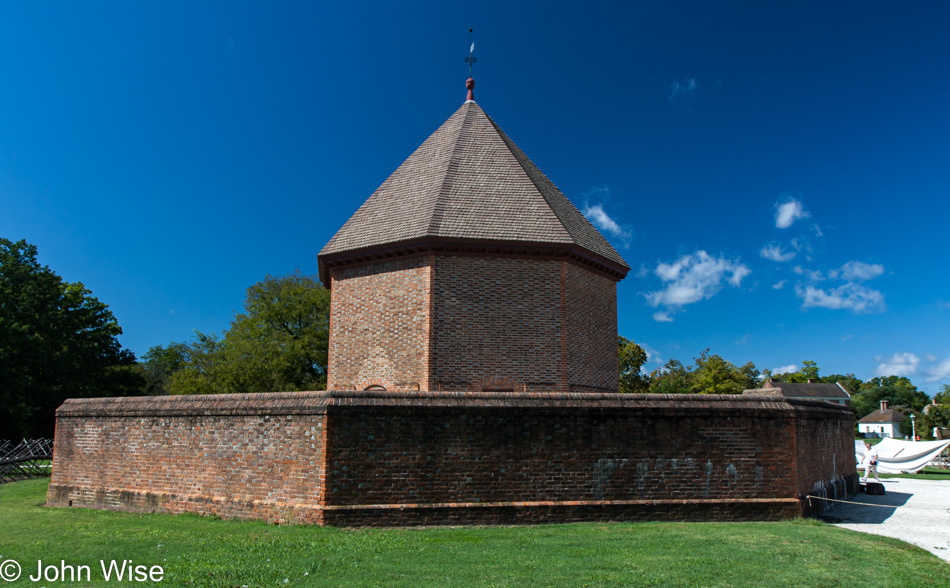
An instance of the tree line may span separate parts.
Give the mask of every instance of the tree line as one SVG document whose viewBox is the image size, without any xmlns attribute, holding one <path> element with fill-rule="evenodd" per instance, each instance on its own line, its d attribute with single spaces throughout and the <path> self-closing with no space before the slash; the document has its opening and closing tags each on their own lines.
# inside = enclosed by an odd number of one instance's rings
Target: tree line
<svg viewBox="0 0 950 588">
<path fill-rule="evenodd" d="M 15 242 L 0 237 L 0 440 L 54 436 L 55 410 L 68 398 L 174 394 L 205 394 L 231 392 L 256 392 L 324 389 L 326 381 L 328 337 L 329 294 L 314 276 L 303 275 L 298 271 L 283 277 L 269 276 L 247 289 L 243 311 L 236 314 L 221 335 L 196 332 L 194 340 L 151 347 L 138 362 L 132 352 L 121 347 L 117 337 L 123 333 L 113 313 L 81 283 L 69 283 L 37 261 L 37 248 L 23 240 Z"/>
<path fill-rule="evenodd" d="M 748 389 L 760 388 L 766 381 L 796 383 L 814 382 L 835 384 L 840 383 L 851 395 L 851 409 L 857 421 L 879 409 L 882 400 L 888 400 L 889 406 L 907 417 L 914 415 L 918 435 L 923 439 L 931 439 L 933 427 L 950 428 L 950 385 L 944 384 L 933 399 L 914 385 L 907 377 L 894 375 L 862 381 L 852 373 L 821 376 L 819 367 L 815 361 L 805 360 L 796 372 L 775 374 L 768 369 L 758 370 L 751 361 L 739 367 L 706 349 L 688 366 L 673 358 L 662 366 L 648 373 L 642 368 L 649 358 L 642 347 L 620 335 L 618 342 L 620 353 L 620 374 L 619 389 L 623 393 L 684 394 L 739 394 Z M 901 425 L 901 433 L 912 435 L 911 419 L 907 418 Z M 922 412 L 933 400 L 937 404 Z"/>
<path fill-rule="evenodd" d="M 111 311 L 80 283 L 69 283 L 38 262 L 36 246 L 0 238 L 0 440 L 53 436 L 55 410 L 67 398 L 146 395 L 319 390 L 326 386 L 330 296 L 316 277 L 295 273 L 278 277 L 268 276 L 247 289 L 243 307 L 221 334 L 196 332 L 192 340 L 151 347 L 138 362 L 132 352 L 121 347 L 117 338 L 123 332 Z M 939 404 L 921 413 L 930 398 L 905 377 L 891 376 L 862 381 L 851 374 L 834 374 L 822 377 L 815 361 L 805 361 L 797 372 L 775 375 L 748 362 L 739 367 L 707 349 L 687 365 L 673 358 L 648 374 L 643 368 L 648 359 L 645 350 L 633 341 L 618 336 L 620 367 L 619 390 L 624 393 L 697 394 L 735 394 L 760 386 L 767 379 L 790 382 L 839 382 L 852 393 L 852 409 L 858 419 L 877 409 L 881 399 L 889 400 L 893 408 L 917 418 L 918 432 L 927 437 L 934 426 L 950 427 L 950 386 L 944 385 L 935 398 Z"/>
</svg>

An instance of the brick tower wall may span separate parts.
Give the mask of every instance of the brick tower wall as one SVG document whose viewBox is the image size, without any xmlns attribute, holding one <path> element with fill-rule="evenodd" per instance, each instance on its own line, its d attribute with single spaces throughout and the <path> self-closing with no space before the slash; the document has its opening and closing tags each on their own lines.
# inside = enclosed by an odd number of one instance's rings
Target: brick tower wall
<svg viewBox="0 0 950 588">
<path fill-rule="evenodd" d="M 429 378 L 431 277 L 434 258 L 418 256 L 374 264 L 336 270 L 332 274 L 328 374 L 327 389 L 350 390 L 363 390 L 371 386 L 380 386 L 388 390 L 427 390 Z"/>
<path fill-rule="evenodd" d="M 567 328 L 567 356 L 570 392 L 618 392 L 619 365 L 616 282 L 609 278 L 573 264 L 564 263 Z"/>
<path fill-rule="evenodd" d="M 561 368 L 564 360 L 561 350 L 563 326 L 561 312 L 560 261 L 482 257 L 440 256 L 437 260 L 434 283 L 432 372 L 434 389 L 459 390 L 507 389 L 513 391 L 566 391 Z"/>
<path fill-rule="evenodd" d="M 362 390 L 375 385 L 390 390 L 500 390 L 540 392 L 609 392 L 617 390 L 618 368 L 616 301 L 616 283 L 610 278 L 563 260 L 449 255 L 429 255 L 332 270 L 328 389 Z"/>
</svg>

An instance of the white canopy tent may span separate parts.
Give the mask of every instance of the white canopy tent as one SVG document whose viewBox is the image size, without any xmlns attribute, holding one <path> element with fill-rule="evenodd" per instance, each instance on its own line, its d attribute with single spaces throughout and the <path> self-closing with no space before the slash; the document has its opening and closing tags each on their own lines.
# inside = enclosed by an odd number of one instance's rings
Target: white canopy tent
<svg viewBox="0 0 950 588">
<path fill-rule="evenodd" d="M 894 474 L 901 473 L 916 472 L 920 470 L 932 461 L 950 445 L 950 440 L 923 442 L 916 442 L 897 440 L 890 438 L 885 438 L 879 443 L 873 446 L 878 454 L 878 472 Z M 865 451 L 864 441 L 855 440 L 856 462 L 861 464 Z M 863 471 L 859 464 L 859 472 Z"/>
</svg>

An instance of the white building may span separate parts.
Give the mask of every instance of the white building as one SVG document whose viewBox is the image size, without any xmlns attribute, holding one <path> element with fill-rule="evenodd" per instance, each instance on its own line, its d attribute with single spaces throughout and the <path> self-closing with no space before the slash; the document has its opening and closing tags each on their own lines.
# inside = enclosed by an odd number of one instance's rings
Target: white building
<svg viewBox="0 0 950 588">
<path fill-rule="evenodd" d="M 873 433 L 880 437 L 898 438 L 899 439 L 904 437 L 900 430 L 900 423 L 905 419 L 904 415 L 893 409 L 888 409 L 888 400 L 882 400 L 880 410 L 871 413 L 858 421 L 858 429 L 860 434 Z"/>
</svg>

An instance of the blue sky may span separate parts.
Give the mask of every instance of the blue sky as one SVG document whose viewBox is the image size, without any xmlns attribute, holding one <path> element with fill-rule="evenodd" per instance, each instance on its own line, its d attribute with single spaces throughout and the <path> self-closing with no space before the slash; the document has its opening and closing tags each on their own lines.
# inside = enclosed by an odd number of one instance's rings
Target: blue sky
<svg viewBox="0 0 950 588">
<path fill-rule="evenodd" d="M 944 221 L 950 211 L 949 4 L 945 2 L 700 2 L 635 3 L 515 2 L 445 3 L 5 3 L 0 9 L 0 236 L 37 244 L 41 261 L 69 281 L 81 281 L 112 309 L 124 331 L 120 341 L 140 356 L 152 346 L 226 328 L 247 287 L 268 274 L 317 273 L 317 252 L 373 190 L 464 101 L 469 27 L 474 27 L 476 99 L 548 176 L 594 221 L 634 269 L 618 286 L 620 332 L 650 350 L 649 370 L 673 357 L 688 363 L 706 347 L 732 361 L 775 370 L 813 359 L 825 374 L 906 375 L 929 394 L 950 381 L 950 280 Z"/>
</svg>

